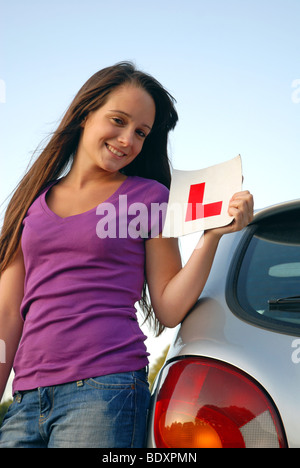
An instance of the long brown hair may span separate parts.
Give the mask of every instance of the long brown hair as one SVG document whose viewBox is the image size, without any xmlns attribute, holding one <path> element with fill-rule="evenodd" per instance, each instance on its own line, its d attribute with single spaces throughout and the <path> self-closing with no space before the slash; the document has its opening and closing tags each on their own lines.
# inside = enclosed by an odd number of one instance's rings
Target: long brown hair
<svg viewBox="0 0 300 468">
<path fill-rule="evenodd" d="M 0 245 L 0 273 L 4 270 L 13 259 L 19 245 L 22 232 L 22 223 L 28 209 L 34 200 L 50 181 L 59 178 L 67 169 L 70 165 L 76 152 L 82 129 L 82 123 L 89 113 L 96 110 L 105 104 L 107 98 L 113 89 L 126 83 L 131 83 L 146 90 L 154 100 L 156 108 L 155 120 L 152 131 L 146 139 L 141 152 L 133 162 L 123 169 L 124 175 L 135 175 L 156 180 L 169 187 L 171 177 L 168 153 L 168 134 L 176 125 L 178 118 L 174 105 L 175 100 L 163 87 L 159 82 L 150 75 L 140 71 L 130 62 L 122 62 L 115 65 L 101 70 L 94 74 L 82 87 L 73 100 L 62 119 L 60 124 L 39 156 L 19 183 L 7 207 L 1 232 Z M 149 311 L 144 294 L 141 306 Z"/>
</svg>

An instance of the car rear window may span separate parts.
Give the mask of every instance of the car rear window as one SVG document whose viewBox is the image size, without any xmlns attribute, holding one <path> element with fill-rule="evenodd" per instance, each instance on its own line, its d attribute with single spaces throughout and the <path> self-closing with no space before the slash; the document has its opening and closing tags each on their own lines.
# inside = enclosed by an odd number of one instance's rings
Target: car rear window
<svg viewBox="0 0 300 468">
<path fill-rule="evenodd" d="M 232 268 L 231 275 L 232 282 L 229 286 L 231 290 L 230 301 L 234 311 L 244 318 L 264 327 L 298 335 L 300 334 L 300 210 L 299 209 L 268 217 L 258 222 L 248 229 L 248 235 L 244 239 L 244 243 Z"/>
</svg>

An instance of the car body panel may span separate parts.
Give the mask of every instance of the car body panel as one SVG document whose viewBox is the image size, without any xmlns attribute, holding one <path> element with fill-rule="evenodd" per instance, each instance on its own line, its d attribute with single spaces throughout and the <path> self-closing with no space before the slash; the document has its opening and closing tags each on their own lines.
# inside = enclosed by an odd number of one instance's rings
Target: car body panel
<svg viewBox="0 0 300 468">
<path fill-rule="evenodd" d="M 300 400 L 299 396 L 300 380 L 300 365 L 293 358 L 296 344 L 300 349 L 300 340 L 295 341 L 297 336 L 266 329 L 244 320 L 230 310 L 226 300 L 226 286 L 228 273 L 234 255 L 239 245 L 243 240 L 244 233 L 235 233 L 222 237 L 209 278 L 199 300 L 175 332 L 173 341 L 165 362 L 186 356 L 200 356 L 212 358 L 228 363 L 242 370 L 258 381 L 270 396 L 277 408 L 283 424 L 289 447 L 300 447 Z M 257 222 L 273 214 L 288 210 L 300 206 L 300 200 L 296 200 L 262 210 L 256 214 L 253 223 Z M 148 446 L 155 447 L 153 428 L 153 411 L 151 413 Z M 155 405 L 157 381 L 153 391 L 152 404 L 152 410 Z"/>
</svg>

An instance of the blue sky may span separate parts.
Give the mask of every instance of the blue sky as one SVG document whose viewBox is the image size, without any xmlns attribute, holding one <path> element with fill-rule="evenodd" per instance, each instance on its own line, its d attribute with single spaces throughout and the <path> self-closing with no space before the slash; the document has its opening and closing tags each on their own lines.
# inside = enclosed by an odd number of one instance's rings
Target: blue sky
<svg viewBox="0 0 300 468">
<path fill-rule="evenodd" d="M 0 203 L 5 200 L 24 172 L 37 146 L 54 129 L 73 97 L 84 82 L 97 70 L 123 60 L 132 60 L 143 70 L 154 75 L 176 98 L 180 121 L 170 140 L 171 159 L 176 169 L 190 170 L 210 166 L 242 154 L 245 189 L 249 189 L 254 195 L 256 208 L 299 197 L 300 143 L 300 0 L 117 0 L 113 1 L 101 0 L 12 0 L 8 1 L 0 0 L 0 8 Z"/>
<path fill-rule="evenodd" d="M 6 84 L 5 102 L 0 104 L 1 137 L 0 141 L 1 167 L 0 202 L 6 198 L 21 176 L 38 144 L 53 130 L 76 92 L 86 79 L 97 70 L 122 60 L 132 60 L 141 68 L 157 77 L 176 98 L 180 121 L 171 138 L 171 154 L 174 167 L 178 169 L 199 169 L 234 157 L 240 153 L 243 160 L 244 186 L 254 193 L 257 208 L 284 200 L 298 198 L 300 158 L 300 102 L 300 83 L 293 89 L 292 84 L 300 79 L 300 1 L 296 0 L 154 0 L 147 2 L 132 0 L 117 0 L 110 2 L 102 0 L 1 1 L 0 34 L 0 79 Z"/>
</svg>

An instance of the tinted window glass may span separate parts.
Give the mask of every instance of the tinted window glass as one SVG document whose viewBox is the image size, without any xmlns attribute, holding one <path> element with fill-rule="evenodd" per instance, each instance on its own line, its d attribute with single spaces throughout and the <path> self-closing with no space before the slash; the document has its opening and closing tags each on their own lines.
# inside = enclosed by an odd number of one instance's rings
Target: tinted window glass
<svg viewBox="0 0 300 468">
<path fill-rule="evenodd" d="M 265 322 L 265 327 L 270 322 L 278 328 L 283 328 L 288 324 L 294 327 L 300 327 L 300 210 L 294 210 L 286 214 L 271 217 L 259 223 L 251 239 L 241 264 L 236 281 L 236 298 L 241 308 L 244 312 Z"/>
</svg>

